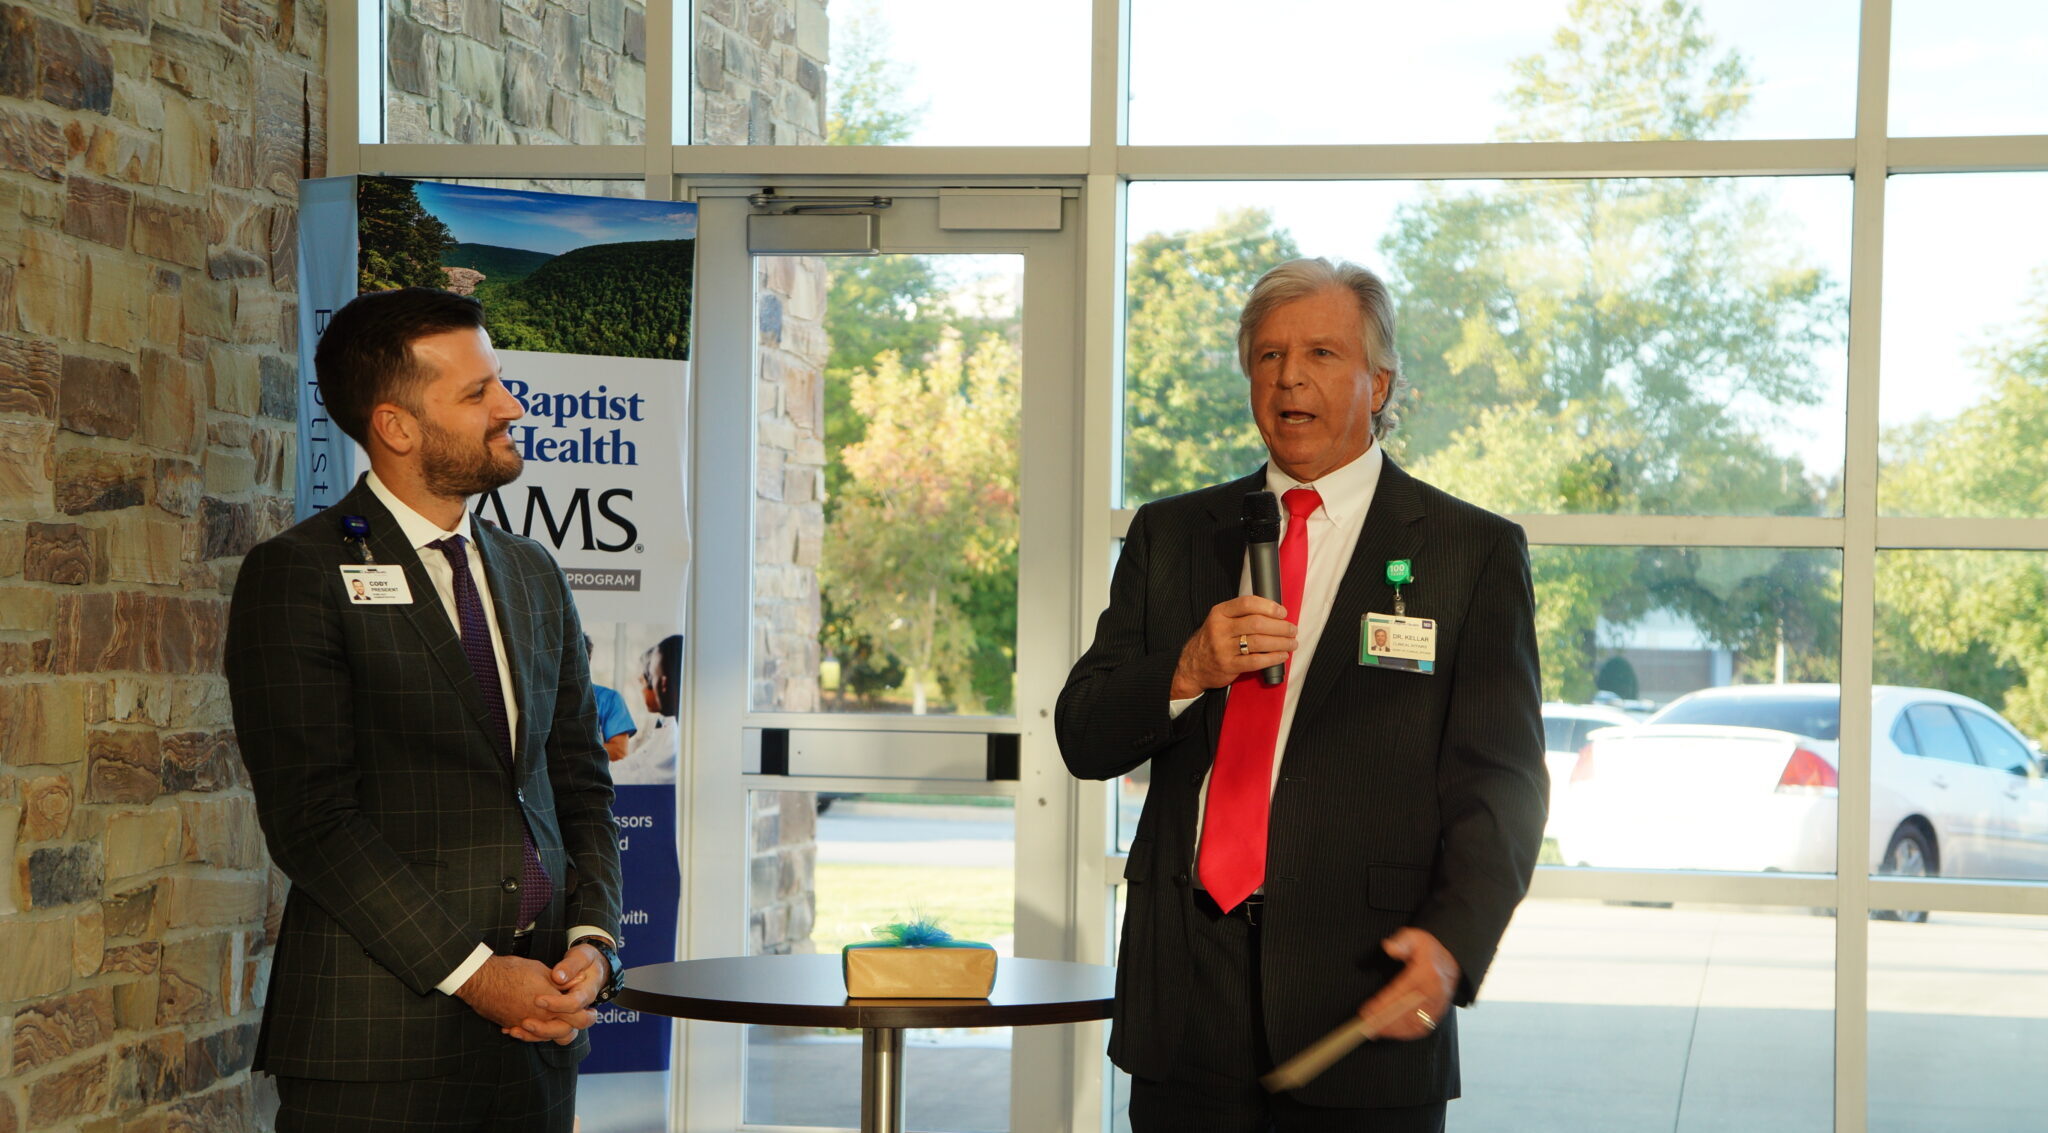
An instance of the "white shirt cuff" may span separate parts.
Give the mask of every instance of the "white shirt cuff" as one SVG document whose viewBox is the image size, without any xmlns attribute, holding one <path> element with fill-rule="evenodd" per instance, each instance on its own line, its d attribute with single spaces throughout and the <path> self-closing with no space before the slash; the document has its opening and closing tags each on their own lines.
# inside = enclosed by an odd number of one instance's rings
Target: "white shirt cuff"
<svg viewBox="0 0 2048 1133">
<path fill-rule="evenodd" d="M 447 977 L 436 986 L 436 990 L 453 997 L 460 989 L 493 954 L 487 945 L 479 943 L 469 956 Z"/>
<path fill-rule="evenodd" d="M 1176 719 L 1191 705 L 1201 698 L 1199 696 L 1192 698 L 1170 700 L 1169 707 L 1169 719 Z"/>
<path fill-rule="evenodd" d="M 612 935 L 600 927 L 592 925 L 580 925 L 572 927 L 568 932 L 567 939 L 571 942 L 589 936 L 602 938 L 617 948 L 617 941 Z"/>
</svg>

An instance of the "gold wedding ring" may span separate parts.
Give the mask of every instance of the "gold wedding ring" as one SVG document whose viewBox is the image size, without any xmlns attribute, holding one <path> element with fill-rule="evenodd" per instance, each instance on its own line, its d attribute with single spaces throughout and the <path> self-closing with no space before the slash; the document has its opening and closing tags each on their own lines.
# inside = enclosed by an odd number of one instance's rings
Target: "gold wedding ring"
<svg viewBox="0 0 2048 1133">
<path fill-rule="evenodd" d="M 1247 655 L 1251 652 L 1248 635 L 1241 635 L 1238 644 L 1238 653 L 1240 656 Z"/>
<path fill-rule="evenodd" d="M 1422 1008 L 1418 1008 L 1414 1011 L 1416 1016 L 1428 1030 L 1432 1031 L 1436 1029 L 1437 1025 L 1435 1018 Z"/>
</svg>

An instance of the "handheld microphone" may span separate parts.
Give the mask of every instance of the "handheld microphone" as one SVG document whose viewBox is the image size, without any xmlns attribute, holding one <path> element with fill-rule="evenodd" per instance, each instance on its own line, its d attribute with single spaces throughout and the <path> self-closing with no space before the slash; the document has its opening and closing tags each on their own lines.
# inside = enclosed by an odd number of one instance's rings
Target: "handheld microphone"
<svg viewBox="0 0 2048 1133">
<path fill-rule="evenodd" d="M 1242 519 L 1249 557 L 1252 593 L 1284 605 L 1278 557 L 1278 544 L 1281 536 L 1278 498 L 1271 491 L 1255 491 L 1245 495 Z M 1285 680 L 1286 668 L 1284 663 L 1266 668 L 1261 674 L 1261 683 L 1268 687 L 1278 686 Z"/>
</svg>

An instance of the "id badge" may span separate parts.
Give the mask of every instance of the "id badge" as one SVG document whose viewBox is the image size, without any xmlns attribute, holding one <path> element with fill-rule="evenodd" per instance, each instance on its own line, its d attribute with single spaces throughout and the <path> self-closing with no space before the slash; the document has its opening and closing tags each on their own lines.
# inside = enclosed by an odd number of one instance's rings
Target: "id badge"
<svg viewBox="0 0 2048 1133">
<path fill-rule="evenodd" d="M 1360 664 L 1370 666 L 1428 674 L 1433 674 L 1437 630 L 1433 619 L 1410 618 L 1394 615 L 1368 613 L 1362 619 Z"/>
<path fill-rule="evenodd" d="M 410 604 L 413 600 L 402 567 L 394 565 L 344 565 L 339 568 L 346 598 L 353 605 L 391 605 Z"/>
</svg>

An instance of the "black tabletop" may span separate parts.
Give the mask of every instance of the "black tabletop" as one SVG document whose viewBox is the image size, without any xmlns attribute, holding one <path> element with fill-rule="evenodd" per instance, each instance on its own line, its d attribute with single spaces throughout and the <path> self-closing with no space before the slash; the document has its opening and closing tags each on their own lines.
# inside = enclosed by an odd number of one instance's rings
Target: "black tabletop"
<svg viewBox="0 0 2048 1133">
<path fill-rule="evenodd" d="M 849 999 L 845 994 L 840 956 L 833 954 L 715 958 L 650 965 L 630 969 L 616 1002 L 622 1007 L 657 1014 L 710 1021 L 799 1026 L 931 1028 L 1010 1026 L 1073 1022 L 1109 1018 L 1114 992 L 1113 967 L 1047 960 L 1002 958 L 988 999 Z"/>
</svg>

